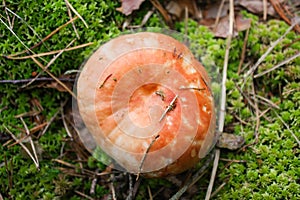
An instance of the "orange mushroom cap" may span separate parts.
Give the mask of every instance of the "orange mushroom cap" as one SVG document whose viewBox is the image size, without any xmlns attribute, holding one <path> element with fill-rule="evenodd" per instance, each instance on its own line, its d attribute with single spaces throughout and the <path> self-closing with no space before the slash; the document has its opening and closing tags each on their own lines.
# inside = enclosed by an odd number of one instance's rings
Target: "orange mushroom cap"
<svg viewBox="0 0 300 200">
<path fill-rule="evenodd" d="M 97 145 L 119 165 L 130 173 L 141 174 L 150 177 L 158 177 L 180 173 L 192 167 L 204 157 L 214 144 L 215 136 L 215 116 L 213 96 L 209 87 L 210 80 L 206 71 L 202 65 L 193 55 L 187 47 L 173 38 L 164 34 L 147 32 L 141 32 L 133 34 L 123 35 L 113 39 L 103 45 L 88 59 L 83 68 L 77 81 L 77 102 L 81 117 Z"/>
</svg>

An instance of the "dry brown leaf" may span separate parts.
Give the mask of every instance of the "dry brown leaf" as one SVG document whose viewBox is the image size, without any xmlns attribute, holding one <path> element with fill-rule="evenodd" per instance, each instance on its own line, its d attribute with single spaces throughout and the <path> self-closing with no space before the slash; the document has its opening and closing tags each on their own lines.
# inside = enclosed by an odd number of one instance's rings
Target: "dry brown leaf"
<svg viewBox="0 0 300 200">
<path fill-rule="evenodd" d="M 54 81 L 50 83 L 43 86 L 43 87 L 48 88 L 52 88 L 56 89 L 61 92 L 67 92 L 67 90 L 63 87 L 58 82 Z M 69 89 L 72 89 L 72 84 L 71 84 L 67 82 L 63 84 L 65 84 Z"/>
<path fill-rule="evenodd" d="M 240 0 L 239 3 L 240 5 L 244 7 L 249 11 L 255 14 L 257 14 L 262 15 L 264 10 L 263 5 L 263 1 L 261 0 L 250 0 L 252 1 L 246 0 Z M 271 16 L 275 16 L 276 14 L 276 12 L 273 7 L 268 1 L 267 3 L 267 14 Z"/>
<path fill-rule="evenodd" d="M 238 14 L 235 19 L 235 27 L 238 32 L 241 31 L 243 31 L 249 29 L 251 25 L 251 19 L 244 19 L 242 15 L 240 14 Z"/>
<path fill-rule="evenodd" d="M 220 3 L 215 3 L 217 4 L 212 4 L 208 5 L 206 9 L 203 12 L 203 17 L 206 19 L 213 18 L 211 19 L 216 19 L 217 17 L 220 5 Z M 225 17 L 227 14 L 228 16 L 229 8 L 229 3 L 224 3 L 224 4 L 220 13 L 220 18 Z"/>
<path fill-rule="evenodd" d="M 218 37 L 225 38 L 228 36 L 229 28 L 229 16 L 224 16 L 226 17 L 221 18 L 217 26 L 214 31 L 215 36 Z M 251 19 L 244 19 L 241 15 L 237 15 L 235 18 L 234 30 L 233 37 L 237 36 L 238 32 L 241 31 L 247 30 L 251 25 Z"/>
<path fill-rule="evenodd" d="M 186 7 L 189 13 L 192 18 L 199 19 L 201 15 L 196 4 L 196 1 L 192 0 L 184 0 L 186 1 L 178 0 L 172 0 L 167 4 L 166 9 L 167 10 L 169 14 L 173 15 L 177 18 L 181 20 L 184 16 L 185 9 Z"/>
<path fill-rule="evenodd" d="M 122 0 L 122 4 L 120 8 L 117 8 L 117 10 L 121 12 L 127 16 L 129 15 L 135 10 L 139 9 L 140 5 L 146 0 Z"/>
</svg>

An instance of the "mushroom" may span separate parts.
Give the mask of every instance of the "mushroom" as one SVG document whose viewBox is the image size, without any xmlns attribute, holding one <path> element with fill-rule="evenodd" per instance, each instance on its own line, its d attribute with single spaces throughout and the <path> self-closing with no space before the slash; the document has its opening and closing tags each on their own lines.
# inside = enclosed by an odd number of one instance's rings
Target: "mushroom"
<svg viewBox="0 0 300 200">
<path fill-rule="evenodd" d="M 205 156 L 215 143 L 215 127 L 216 122 L 213 96 L 210 87 L 210 79 L 205 69 L 184 44 L 165 34 L 148 32 L 140 32 L 120 36 L 109 41 L 96 50 L 84 65 L 77 81 L 77 102 L 80 115 L 94 142 L 103 151 L 114 161 L 114 166 L 135 174 L 141 174 L 147 177 L 160 177 L 180 173 L 194 166 L 199 160 Z"/>
</svg>

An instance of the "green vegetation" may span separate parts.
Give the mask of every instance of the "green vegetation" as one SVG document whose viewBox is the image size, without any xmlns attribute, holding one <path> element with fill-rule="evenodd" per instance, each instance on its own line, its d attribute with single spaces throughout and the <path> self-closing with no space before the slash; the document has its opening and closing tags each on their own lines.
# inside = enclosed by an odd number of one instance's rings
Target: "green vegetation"
<svg viewBox="0 0 300 200">
<path fill-rule="evenodd" d="M 222 151 L 221 158 L 244 161 L 234 162 L 227 167 L 227 161 L 220 161 L 217 179 L 215 185 L 215 189 L 223 183 L 228 182 L 214 198 L 223 199 L 300 199 L 300 169 L 299 146 L 291 132 L 299 138 L 300 116 L 300 61 L 299 57 L 285 65 L 261 77 L 244 81 L 243 75 L 249 68 L 244 69 L 238 75 L 238 67 L 242 50 L 245 32 L 240 32 L 238 37 L 234 38 L 231 45 L 227 85 L 227 100 L 226 131 L 245 136 L 246 144 L 252 144 L 243 151 L 237 152 Z M 93 177 L 77 177 L 69 175 L 58 169 L 63 166 L 52 159 L 60 158 L 78 167 L 77 171 L 80 171 L 79 162 L 70 144 L 66 141 L 68 135 L 62 123 L 60 109 L 63 102 L 71 96 L 67 93 L 50 88 L 38 87 L 37 83 L 25 88 L 21 88 L 21 84 L 0 84 L 0 194 L 6 199 L 81 199 L 74 191 L 79 191 L 89 195 Z M 120 4 L 113 1 L 101 1 L 91 2 L 86 0 L 74 1 L 69 1 L 90 27 L 86 28 L 81 20 L 77 19 L 75 23 L 80 38 L 75 41 L 73 46 L 90 42 L 95 42 L 91 46 L 80 49 L 65 52 L 49 67 L 49 71 L 58 77 L 70 70 L 78 69 L 87 56 L 101 43 L 120 34 L 124 16 L 115 10 Z M 14 18 L 13 30 L 24 44 L 31 47 L 54 30 L 70 20 L 64 1 L 16 1 L 6 0 L 6 6 L 21 17 L 24 21 Z M 20 119 L 15 116 L 33 111 L 40 111 L 38 115 L 42 121 L 48 122 L 58 111 L 58 115 L 43 136 L 34 135 L 33 139 L 40 148 L 40 170 L 36 169 L 35 165 L 18 144 L 9 148 L 3 145 L 8 134 L 4 126 L 20 139 L 25 134 L 24 127 Z M 287 30 L 288 26 L 283 21 L 271 20 L 266 23 L 260 23 L 255 15 L 243 14 L 253 20 L 248 39 L 246 57 L 242 69 L 248 62 L 251 67 L 270 46 L 279 37 Z M 212 33 L 206 27 L 200 26 L 193 20 L 188 21 L 188 35 L 193 42 L 202 47 L 197 49 L 192 43 L 191 48 L 196 48 L 197 53 L 208 67 L 214 65 L 222 69 L 225 52 L 226 40 L 214 38 Z M 1 57 L 0 62 L 0 80 L 15 80 L 31 78 L 33 73 L 42 71 L 31 59 L 21 60 L 12 60 Z M 256 73 L 263 72 L 296 53 L 300 48 L 299 41 L 287 48 L 284 46 L 300 38 L 296 33 L 291 32 L 274 49 L 266 58 L 259 67 Z M 38 53 L 64 49 L 76 36 L 71 24 L 62 29 L 43 44 L 33 50 Z M 0 27 L 0 53 L 5 56 L 26 50 L 20 41 L 1 22 Z M 179 189 L 166 180 L 144 180 L 137 195 L 137 199 L 148 199 L 147 186 L 155 193 L 160 187 L 164 186 L 172 190 L 171 195 Z M 265 112 L 260 119 L 260 127 L 255 134 L 255 126 L 257 122 L 255 107 L 250 105 L 249 99 L 254 103 L 252 82 L 256 94 L 271 101 L 279 109 L 271 108 L 271 102 L 266 102 L 261 98 L 257 97 L 259 112 Z M 159 13 L 155 13 L 144 26 L 166 27 Z M 206 175 L 206 180 L 198 182 L 197 189 L 197 194 L 194 199 L 203 199 L 209 179 Z M 98 184 L 92 197 L 100 198 L 109 193 L 110 189 L 104 184 Z M 106 168 L 91 157 L 83 163 L 85 168 L 93 171 L 97 168 L 102 169 Z M 39 124 L 37 116 L 22 117 L 30 130 Z M 141 21 L 148 3 L 136 14 L 133 23 L 138 25 Z M 180 22 L 175 25 L 177 31 L 184 32 L 184 23 Z M 67 155 L 61 155 L 61 148 L 71 153 Z M 44 58 L 48 63 L 53 56 L 45 56 Z M 7 16 L 3 8 L 0 16 Z M 41 105 L 42 109 L 38 109 L 36 101 Z M 13 15 L 8 13 L 12 20 Z M 257 142 L 254 138 L 257 133 Z M 33 28 L 37 35 L 29 27 Z M 39 60 L 45 65 L 45 61 Z"/>
</svg>

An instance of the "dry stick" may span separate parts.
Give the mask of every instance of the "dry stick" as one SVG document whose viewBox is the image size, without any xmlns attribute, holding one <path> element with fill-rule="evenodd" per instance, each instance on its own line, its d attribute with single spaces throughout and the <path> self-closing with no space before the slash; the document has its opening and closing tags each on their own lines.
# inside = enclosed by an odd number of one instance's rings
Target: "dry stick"
<svg viewBox="0 0 300 200">
<path fill-rule="evenodd" d="M 40 129 L 47 125 L 47 122 L 44 123 L 39 125 L 38 124 L 35 128 L 34 126 L 31 130 L 30 128 L 29 133 L 31 133 L 24 136 L 17 141 L 12 144 L 11 144 L 6 147 L 10 148 L 15 145 L 21 142 L 26 139 L 30 136 L 36 132 Z M 7 145 L 2 145 L 5 146 Z"/>
<path fill-rule="evenodd" d="M 35 159 L 32 155 L 28 148 L 22 143 L 19 143 L 20 145 L 26 152 L 33 161 L 37 169 L 39 169 L 39 165 Z M 4 128 L 11 136 L 15 141 L 19 141 L 18 140 L 10 130 L 4 125 L 2 125 Z"/>
<path fill-rule="evenodd" d="M 66 131 L 68 136 L 70 137 L 71 141 L 73 141 L 73 137 L 72 136 L 71 131 L 70 131 L 65 118 L 63 106 L 64 106 L 62 103 L 60 111 L 64 127 Z"/>
<path fill-rule="evenodd" d="M 212 151 L 209 155 L 209 156 L 205 162 L 199 170 L 195 173 L 191 179 L 188 179 L 186 184 L 169 199 L 170 200 L 178 200 L 186 190 L 194 184 L 203 176 L 205 171 L 208 167 L 213 159 L 215 154 L 215 151 Z"/>
<path fill-rule="evenodd" d="M 45 128 L 38 136 L 38 138 L 39 138 L 44 135 L 54 120 L 60 111 L 59 108 L 58 110 L 52 117 L 47 124 Z"/>
<path fill-rule="evenodd" d="M 260 111 L 258 107 L 258 102 L 256 97 L 254 83 L 252 79 L 252 90 L 254 102 L 255 110 L 256 119 L 255 132 L 254 130 L 255 138 L 255 145 L 258 141 L 259 134 L 258 130 L 260 125 L 260 116 L 259 118 Z"/>
<path fill-rule="evenodd" d="M 17 39 L 27 50 L 28 51 L 32 53 L 32 54 L 36 54 L 23 42 L 11 28 L 6 24 L 5 23 L 0 17 L 0 20 L 8 29 Z"/>
<path fill-rule="evenodd" d="M 84 172 L 90 176 L 90 175 L 93 176 L 102 176 L 107 175 L 112 173 L 110 172 L 104 172 L 96 173 L 92 171 L 85 169 L 83 169 L 83 173 Z M 66 166 L 71 168 L 75 169 L 79 168 L 77 166 L 62 160 L 56 159 L 52 159 L 52 161 L 53 161 Z"/>
<path fill-rule="evenodd" d="M 185 12 L 184 27 L 184 34 L 187 35 L 188 33 L 188 20 L 189 14 L 188 16 L 189 12 L 188 14 L 188 8 L 189 7 L 185 6 Z"/>
<path fill-rule="evenodd" d="M 245 58 L 247 44 L 249 33 L 250 28 L 249 27 L 246 31 L 246 35 L 245 36 L 242 50 L 241 57 L 238 68 L 238 75 L 240 74 L 242 65 L 243 65 Z"/>
<path fill-rule="evenodd" d="M 38 166 L 36 167 L 39 168 L 39 162 L 38 157 L 36 151 L 36 149 L 31 136 L 30 137 L 30 132 L 25 122 L 22 117 L 20 119 L 25 129 L 26 133 L 27 137 L 28 136 L 31 146 L 34 156 Z"/>
<path fill-rule="evenodd" d="M 256 95 L 257 98 L 260 99 L 262 104 L 269 106 L 273 108 L 280 109 L 279 106 L 274 103 L 270 100 L 259 95 Z M 251 99 L 254 99 L 253 95 L 249 97 L 253 98 Z"/>
<path fill-rule="evenodd" d="M 209 200 L 210 199 L 213 187 L 213 185 L 215 178 L 217 169 L 220 156 L 220 149 L 216 149 L 215 159 L 214 160 L 212 173 L 209 186 L 206 194 L 205 200 Z"/>
<path fill-rule="evenodd" d="M 75 190 L 75 193 L 85 198 L 86 199 L 91 200 L 95 200 L 95 199 L 79 191 Z"/>
<path fill-rule="evenodd" d="M 110 185 L 111 190 L 112 194 L 112 199 L 115 200 L 117 199 L 116 196 L 115 188 L 114 187 L 113 182 L 111 182 Z M 112 173 L 111 176 L 113 176 Z"/>
<path fill-rule="evenodd" d="M 68 14 L 71 21 L 73 18 L 70 8 L 67 3 L 66 0 L 65 1 L 66 5 Z M 80 37 L 77 30 L 75 25 L 73 21 L 72 24 L 72 26 L 76 35 L 77 38 L 80 39 Z"/>
<path fill-rule="evenodd" d="M 78 17 L 79 18 L 80 18 L 86 27 L 89 28 L 86 22 L 85 21 L 73 7 L 69 2 L 68 0 L 65 0 L 65 4 L 66 2 L 67 6 L 69 6 L 69 7 Z"/>
<path fill-rule="evenodd" d="M 140 28 L 144 26 L 147 22 L 151 16 L 154 12 L 155 9 L 154 8 L 153 6 L 152 9 L 148 11 L 144 17 L 143 18 L 142 22 L 138 25 L 129 25 L 127 24 L 131 22 L 127 22 L 127 23 L 126 25 L 126 20 L 124 23 L 122 27 L 122 30 L 125 30 L 126 27 L 131 28 Z"/>
<path fill-rule="evenodd" d="M 93 180 L 92 181 L 90 190 L 90 194 L 93 195 L 95 194 L 95 189 L 97 184 L 97 180 L 98 180 L 97 176 L 94 176 Z M 97 168 L 95 172 L 96 173 L 100 172 L 99 171 L 99 168 Z"/>
<path fill-rule="evenodd" d="M 266 21 L 267 19 L 267 0 L 263 0 L 263 20 Z"/>
<path fill-rule="evenodd" d="M 150 0 L 150 1 L 155 8 L 160 12 L 168 25 L 172 27 L 172 20 L 169 15 L 168 13 L 161 4 L 158 0 Z"/>
<path fill-rule="evenodd" d="M 149 200 L 153 200 L 153 198 L 151 190 L 148 184 L 147 187 L 149 198 Z"/>
<path fill-rule="evenodd" d="M 247 73 L 245 73 L 244 77 L 245 81 L 243 82 L 246 82 L 246 78 L 247 79 L 252 76 L 250 76 L 258 67 L 271 51 L 276 47 L 278 43 L 282 41 L 287 34 L 294 28 L 297 23 L 296 22 L 292 24 L 282 36 L 273 43 L 272 44 L 268 49 L 259 59 L 254 66 L 249 69 Z"/>
<path fill-rule="evenodd" d="M 284 10 L 281 5 L 281 3 L 277 0 L 269 0 L 275 10 L 280 17 L 287 23 L 291 25 L 292 24 L 291 21 L 293 21 L 289 19 L 285 14 Z M 299 25 L 296 24 L 294 27 L 295 31 L 298 31 L 296 32 L 300 33 L 300 29 Z"/>
<path fill-rule="evenodd" d="M 14 57 L 21 54 L 30 52 L 33 53 L 31 50 L 35 48 L 50 38 L 60 30 L 77 19 L 78 19 L 78 17 L 74 17 L 73 19 L 62 25 L 57 28 L 44 38 L 38 43 L 31 47 L 31 48 L 24 51 L 18 52 L 18 53 L 6 56 L 5 57 L 10 59 L 14 59 L 11 57 Z"/>
<path fill-rule="evenodd" d="M 46 69 L 45 70 L 45 66 L 44 66 L 37 60 L 33 57 L 31 57 L 34 62 L 41 68 L 46 71 L 46 73 L 52 77 L 56 81 L 65 89 L 70 93 L 68 94 L 70 94 L 76 99 L 77 99 L 76 95 L 62 82 L 50 72 Z"/>
<path fill-rule="evenodd" d="M 150 149 L 153 145 L 155 141 L 159 138 L 159 135 L 156 135 L 151 142 L 147 148 L 144 154 L 143 155 L 140 166 L 139 165 L 139 169 L 136 180 L 138 180 L 144 163 L 147 155 L 149 153 Z"/>
<path fill-rule="evenodd" d="M 261 112 L 259 116 L 260 118 L 264 115 L 269 111 L 271 110 L 271 107 L 268 108 L 262 112 Z"/>
<path fill-rule="evenodd" d="M 159 122 L 161 122 L 168 112 L 172 110 L 174 107 L 176 101 L 178 97 L 178 95 L 176 95 L 172 100 L 168 106 L 165 110 L 160 119 L 159 118 Z"/>
<path fill-rule="evenodd" d="M 55 61 L 65 50 L 67 48 L 75 42 L 75 39 L 73 40 L 62 50 L 56 55 L 52 58 L 42 71 L 37 74 L 36 77 L 34 77 L 32 81 L 29 82 L 22 86 L 20 87 L 23 88 L 27 87 L 31 84 L 44 72 L 46 71 L 44 70 L 47 70 L 51 64 L 55 62 Z"/>
<path fill-rule="evenodd" d="M 247 102 L 255 111 L 255 105 L 254 104 L 248 95 L 245 94 L 240 87 L 235 84 L 236 87 L 242 95 L 247 101 Z M 263 116 L 267 121 L 271 122 L 271 121 L 268 117 L 264 116 Z M 261 112 L 259 109 L 259 113 L 261 113 Z"/>
<path fill-rule="evenodd" d="M 28 26 L 31 31 L 38 37 L 38 39 L 42 41 L 42 39 L 39 35 L 38 33 L 37 35 L 37 33 L 24 19 L 12 11 L 8 8 L 6 6 L 5 10 L 7 13 L 7 10 L 19 19 L 27 26 Z M 44 44 L 47 49 L 49 50 L 47 46 L 47 45 Z M 43 41 L 42 43 L 44 43 Z"/>
<path fill-rule="evenodd" d="M 33 80 L 35 78 L 28 78 L 30 79 L 26 79 L 12 80 L 0 80 L 0 84 L 12 84 L 27 83 Z M 42 81 L 40 82 L 47 81 L 54 81 L 54 79 L 49 77 L 41 77 L 39 78 L 38 78 L 34 81 Z M 61 81 L 66 82 L 74 82 L 75 80 L 76 79 L 68 78 L 57 78 Z"/>
<path fill-rule="evenodd" d="M 6 5 L 6 4 L 5 0 L 3 0 L 3 5 L 5 9 L 5 11 L 7 18 L 8 23 L 11 29 L 13 29 L 13 26 L 10 20 L 10 18 L 6 8 L 7 8 Z"/>
<path fill-rule="evenodd" d="M 218 130 L 221 134 L 223 131 L 225 118 L 226 94 L 226 87 L 227 71 L 229 59 L 230 47 L 233 34 L 234 16 L 234 1 L 230 0 L 230 4 L 229 23 L 229 27 L 226 46 L 225 56 L 223 70 L 223 74 L 221 88 L 221 101 L 219 119 L 218 125 Z M 211 195 L 212 190 L 217 169 L 217 168 L 220 152 L 218 148 L 216 151 L 214 164 L 210 181 L 206 195 L 205 200 L 209 200 Z"/>
<path fill-rule="evenodd" d="M 281 62 L 273 67 L 269 69 L 253 76 L 255 77 L 253 78 L 257 78 L 262 76 L 282 66 L 295 59 L 300 56 L 300 52 L 299 52 L 294 55 Z"/>
<path fill-rule="evenodd" d="M 128 195 L 126 199 L 127 200 L 132 200 L 133 198 L 133 183 L 131 174 L 128 174 L 129 182 L 129 190 Z"/>
<path fill-rule="evenodd" d="M 272 111 L 274 111 L 276 115 L 288 130 L 294 138 L 298 144 L 299 148 L 300 146 L 300 142 L 297 136 L 291 131 L 289 127 L 284 121 L 278 114 L 275 110 Z"/>
<path fill-rule="evenodd" d="M 224 182 L 211 194 L 211 198 L 213 198 L 220 190 L 221 192 L 221 190 L 227 183 L 228 182 Z"/>
<path fill-rule="evenodd" d="M 8 178 L 8 185 L 9 189 L 12 189 L 13 185 L 13 179 L 12 175 L 13 177 L 13 172 L 12 159 L 10 159 L 10 168 L 8 165 L 7 158 L 5 154 L 4 155 L 4 164 Z"/>
<path fill-rule="evenodd" d="M 20 57 L 15 57 L 16 53 L 15 55 L 4 56 L 7 58 L 10 59 L 20 60 L 24 59 L 28 59 L 32 57 L 39 57 L 51 55 L 56 54 L 62 51 L 63 50 L 55 50 L 53 51 L 42 53 L 26 56 Z M 94 42 L 90 42 L 88 43 L 79 45 L 74 47 L 67 48 L 63 51 L 70 51 L 85 47 L 94 44 Z"/>
<path fill-rule="evenodd" d="M 214 27 L 214 28 L 213 32 L 215 32 L 217 28 L 217 26 L 219 22 L 220 17 L 225 1 L 226 0 L 222 0 L 222 1 L 219 7 L 215 22 Z"/>
</svg>

